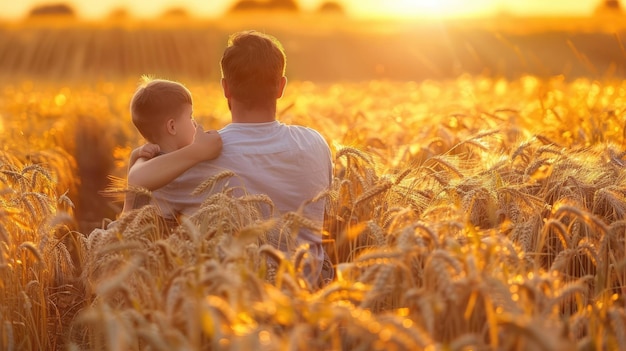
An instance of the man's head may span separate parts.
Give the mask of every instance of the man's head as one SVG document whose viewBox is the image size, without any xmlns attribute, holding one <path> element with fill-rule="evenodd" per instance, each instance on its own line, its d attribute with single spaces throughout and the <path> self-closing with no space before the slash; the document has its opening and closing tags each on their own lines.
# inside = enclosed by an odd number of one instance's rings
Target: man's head
<svg viewBox="0 0 626 351">
<path fill-rule="evenodd" d="M 233 34 L 229 39 L 228 45 L 221 59 L 221 67 L 223 83 L 228 96 L 248 109 L 263 108 L 275 106 L 276 101 L 282 94 L 285 82 L 286 57 L 281 43 L 273 36 L 255 31 L 244 31 Z"/>
<path fill-rule="evenodd" d="M 193 129 L 194 123 L 192 119 L 192 97 L 190 91 L 180 83 L 168 80 L 158 79 L 151 79 L 147 77 L 142 77 L 142 83 L 136 91 L 131 101 L 130 110 L 133 123 L 137 129 L 146 140 L 153 143 L 157 143 L 166 135 L 173 135 L 180 139 L 181 144 L 193 141 Z M 189 128 L 190 124 L 192 128 L 191 135 Z"/>
</svg>

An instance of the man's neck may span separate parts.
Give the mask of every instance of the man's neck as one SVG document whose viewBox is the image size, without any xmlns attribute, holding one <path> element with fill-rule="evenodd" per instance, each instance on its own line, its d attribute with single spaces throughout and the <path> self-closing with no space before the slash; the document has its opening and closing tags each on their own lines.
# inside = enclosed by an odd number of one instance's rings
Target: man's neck
<svg viewBox="0 0 626 351">
<path fill-rule="evenodd" d="M 241 104 L 233 103 L 231 105 L 231 115 L 233 123 L 259 123 L 272 122 L 276 120 L 276 107 L 259 108 L 247 109 L 240 105 Z"/>
</svg>

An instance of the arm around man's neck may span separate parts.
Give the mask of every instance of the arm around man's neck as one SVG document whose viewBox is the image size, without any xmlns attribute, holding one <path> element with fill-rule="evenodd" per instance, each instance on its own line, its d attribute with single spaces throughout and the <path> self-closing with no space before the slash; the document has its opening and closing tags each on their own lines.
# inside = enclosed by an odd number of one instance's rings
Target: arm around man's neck
<svg viewBox="0 0 626 351">
<path fill-rule="evenodd" d="M 216 158 L 220 153 L 222 146 L 222 139 L 216 131 L 209 131 L 207 132 L 201 132 L 196 135 L 193 143 L 172 152 L 166 153 L 152 159 L 140 158 L 129 169 L 127 180 L 129 186 L 143 187 L 151 191 L 156 190 L 166 185 L 195 165 L 200 162 Z"/>
</svg>

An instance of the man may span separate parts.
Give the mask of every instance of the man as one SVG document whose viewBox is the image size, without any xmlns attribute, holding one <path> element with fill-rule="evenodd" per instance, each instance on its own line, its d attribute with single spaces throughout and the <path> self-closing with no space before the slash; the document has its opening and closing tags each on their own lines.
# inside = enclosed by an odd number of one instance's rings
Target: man
<svg viewBox="0 0 626 351">
<path fill-rule="evenodd" d="M 276 102 L 283 94 L 287 80 L 285 76 L 286 58 L 282 44 L 272 36 L 255 31 L 245 31 L 231 35 L 221 60 L 222 84 L 223 92 L 231 112 L 232 122 L 219 131 L 222 141 L 222 152 L 216 159 L 199 163 L 158 191 L 159 198 L 154 199 L 161 207 L 171 213 L 192 214 L 205 199 L 190 194 L 202 181 L 225 170 L 232 170 L 236 175 L 228 184 L 236 188 L 243 187 L 248 194 L 267 194 L 273 202 L 278 216 L 302 208 L 305 217 L 322 225 L 324 214 L 324 201 L 308 202 L 329 187 L 332 179 L 332 167 L 331 152 L 324 138 L 315 130 L 302 126 L 286 125 L 276 120 Z M 314 285 L 320 274 L 324 256 L 321 235 L 306 229 L 300 229 L 295 244 L 309 244 L 311 263 L 305 270 L 306 279 Z M 142 169 L 143 176 L 150 177 L 168 164 L 157 157 L 145 163 Z"/>
</svg>

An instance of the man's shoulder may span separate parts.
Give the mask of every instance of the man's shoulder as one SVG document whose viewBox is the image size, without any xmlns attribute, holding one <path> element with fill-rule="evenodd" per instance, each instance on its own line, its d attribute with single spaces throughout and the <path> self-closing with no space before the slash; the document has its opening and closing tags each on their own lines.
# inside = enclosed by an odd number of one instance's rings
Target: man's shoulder
<svg viewBox="0 0 626 351">
<path fill-rule="evenodd" d="M 300 125 L 283 125 L 287 128 L 288 128 L 291 133 L 297 133 L 307 138 L 322 141 L 325 143 L 325 140 L 321 133 L 315 129 L 311 127 Z"/>
<path fill-rule="evenodd" d="M 280 124 L 283 126 L 293 130 L 299 130 L 305 132 L 310 132 L 319 134 L 319 132 L 313 128 L 309 126 L 302 125 L 296 124 Z"/>
</svg>

